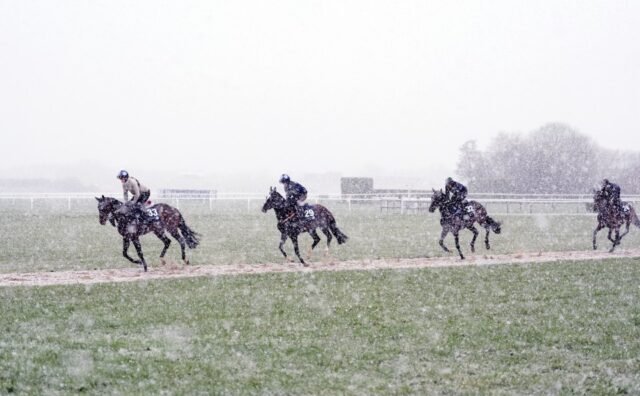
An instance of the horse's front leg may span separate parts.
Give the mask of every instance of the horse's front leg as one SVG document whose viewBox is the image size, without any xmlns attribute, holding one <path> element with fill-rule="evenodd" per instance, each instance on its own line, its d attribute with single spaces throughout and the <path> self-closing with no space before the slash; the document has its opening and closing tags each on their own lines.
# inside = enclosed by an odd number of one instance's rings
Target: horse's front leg
<svg viewBox="0 0 640 396">
<path fill-rule="evenodd" d="M 143 266 L 145 272 L 147 272 L 147 264 L 145 260 L 144 261 L 143 253 L 141 247 L 140 241 L 139 241 L 138 237 L 134 237 L 132 241 L 136 249 L 138 255 Z"/>
<path fill-rule="evenodd" d="M 597 233 L 603 228 L 605 228 L 600 224 L 598 224 L 596 228 L 593 232 L 593 249 L 596 250 L 597 250 L 597 245 L 596 241 Z"/>
<path fill-rule="evenodd" d="M 613 252 L 614 249 L 616 245 L 616 240 L 612 238 L 612 234 L 614 230 L 614 229 L 610 227 L 608 231 L 608 233 L 607 237 L 610 242 L 612 242 L 612 246 L 609 251 L 610 253 Z"/>
<path fill-rule="evenodd" d="M 128 249 L 130 245 L 130 239 L 126 237 L 123 237 L 123 256 L 129 260 L 131 262 L 135 264 L 141 264 L 141 261 L 131 258 L 128 254 Z"/>
<path fill-rule="evenodd" d="M 281 237 L 279 245 L 279 249 L 282 253 L 287 261 L 289 262 L 293 262 L 293 260 L 288 257 L 287 254 L 284 249 L 284 245 L 287 239 L 288 238 L 286 233 L 282 232 L 281 233 Z"/>
<path fill-rule="evenodd" d="M 290 237 L 292 241 L 294 246 L 294 250 L 296 254 L 300 261 L 305 267 L 308 266 L 303 259 L 300 254 L 298 243 L 297 235 L 290 235 Z"/>
<path fill-rule="evenodd" d="M 441 235 L 439 240 L 439 244 L 443 249 L 446 252 L 450 252 L 450 250 L 445 246 L 444 241 L 445 238 L 449 231 L 448 229 L 443 228 L 441 232 Z"/>
<path fill-rule="evenodd" d="M 478 231 L 473 225 L 469 225 L 471 226 L 467 227 L 471 232 L 472 230 L 473 236 L 470 244 L 471 252 L 475 252 L 475 249 L 474 245 L 479 232 Z"/>
<path fill-rule="evenodd" d="M 453 232 L 455 243 L 456 248 L 458 251 L 461 259 L 465 259 L 464 255 L 462 253 L 459 242 L 459 235 L 458 231 L 455 231 Z"/>
</svg>

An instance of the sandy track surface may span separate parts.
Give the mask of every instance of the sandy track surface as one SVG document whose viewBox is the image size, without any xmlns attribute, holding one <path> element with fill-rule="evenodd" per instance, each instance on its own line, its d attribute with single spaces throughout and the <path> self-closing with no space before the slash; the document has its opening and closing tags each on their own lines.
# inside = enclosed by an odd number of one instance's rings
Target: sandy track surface
<svg viewBox="0 0 640 396">
<path fill-rule="evenodd" d="M 63 271 L 58 272 L 12 273 L 0 274 L 0 286 L 35 286 L 89 284 L 117 282 L 126 282 L 162 279 L 272 273 L 326 271 L 425 268 L 534 263 L 540 263 L 573 260 L 596 260 L 618 258 L 640 258 L 640 250 L 620 250 L 612 254 L 605 251 L 583 251 L 524 253 L 500 255 L 481 255 L 469 256 L 464 260 L 459 260 L 456 256 L 446 257 L 403 259 L 390 259 L 312 262 L 308 268 L 296 263 L 239 264 L 229 265 L 182 265 L 170 264 L 150 267 L 146 274 L 139 268 Z"/>
</svg>

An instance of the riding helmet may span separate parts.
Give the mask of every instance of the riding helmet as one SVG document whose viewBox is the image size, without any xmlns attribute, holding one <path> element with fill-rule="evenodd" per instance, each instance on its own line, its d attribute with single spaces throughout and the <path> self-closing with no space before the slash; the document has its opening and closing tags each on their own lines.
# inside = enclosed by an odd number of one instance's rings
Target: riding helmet
<svg viewBox="0 0 640 396">
<path fill-rule="evenodd" d="M 281 183 L 286 183 L 290 181 L 290 177 L 286 174 L 282 174 L 279 181 Z"/>
<path fill-rule="evenodd" d="M 117 178 L 120 179 L 127 179 L 129 176 L 128 172 L 126 170 L 122 170 L 118 173 Z"/>
</svg>

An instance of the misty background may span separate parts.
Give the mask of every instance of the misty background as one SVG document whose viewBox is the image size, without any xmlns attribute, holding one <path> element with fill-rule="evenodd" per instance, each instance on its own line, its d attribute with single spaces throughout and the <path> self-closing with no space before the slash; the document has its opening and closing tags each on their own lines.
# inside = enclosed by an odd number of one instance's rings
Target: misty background
<svg viewBox="0 0 640 396">
<path fill-rule="evenodd" d="M 640 2 L 572 1 L 400 1 L 290 1 L 267 2 L 145 1 L 74 2 L 70 1 L 0 1 L 0 192 L 80 191 L 119 191 L 118 171 L 125 168 L 154 191 L 163 188 L 204 188 L 227 192 L 260 192 L 277 183 L 280 173 L 287 173 L 316 193 L 339 193 L 341 176 L 373 176 L 376 187 L 417 189 L 441 186 L 450 174 L 466 182 L 474 192 L 573 192 L 588 188 L 607 176 L 621 183 L 624 192 L 639 191 L 638 181 L 640 143 L 637 122 L 640 111 L 640 25 Z"/>
</svg>

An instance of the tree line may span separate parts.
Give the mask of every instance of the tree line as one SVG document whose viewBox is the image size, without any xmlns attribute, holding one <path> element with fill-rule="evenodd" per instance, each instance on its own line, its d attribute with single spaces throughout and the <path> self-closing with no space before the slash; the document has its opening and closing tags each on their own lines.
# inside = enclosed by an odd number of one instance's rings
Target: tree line
<svg viewBox="0 0 640 396">
<path fill-rule="evenodd" d="M 467 141 L 461 147 L 456 173 L 462 181 L 466 182 L 470 190 L 476 192 L 526 193 L 566 193 L 587 194 L 598 185 L 603 178 L 607 178 L 621 186 L 624 193 L 640 193 L 640 153 L 615 151 L 600 147 L 590 137 L 562 123 L 549 123 L 527 134 L 507 133 L 500 133 L 493 138 L 486 150 L 480 150 L 474 140 Z"/>
</svg>

